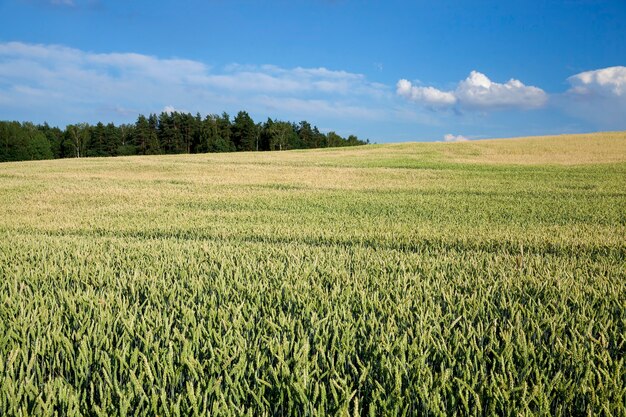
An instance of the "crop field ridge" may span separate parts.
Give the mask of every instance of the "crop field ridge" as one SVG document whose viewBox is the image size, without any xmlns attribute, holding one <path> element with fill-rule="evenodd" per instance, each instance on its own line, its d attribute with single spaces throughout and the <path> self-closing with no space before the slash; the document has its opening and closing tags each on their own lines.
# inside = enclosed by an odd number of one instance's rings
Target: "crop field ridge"
<svg viewBox="0 0 626 417">
<path fill-rule="evenodd" d="M 382 250 L 415 253 L 422 253 L 436 250 L 441 251 L 446 250 L 501 253 L 515 253 L 521 249 L 528 255 L 534 254 L 592 258 L 598 257 L 613 256 L 620 258 L 626 256 L 626 245 L 617 246 L 611 245 L 590 245 L 583 243 L 566 245 L 550 242 L 526 242 L 498 240 L 486 240 L 478 242 L 460 238 L 452 238 L 445 239 L 433 237 L 411 242 L 388 242 L 371 238 L 363 240 L 319 237 L 290 237 L 255 235 L 227 236 L 223 235 L 215 236 L 190 232 L 167 232 L 163 231 L 129 232 L 117 233 L 106 230 L 38 231 L 27 229 L 17 229 L 11 234 L 6 234 L 7 239 L 12 235 L 19 234 L 24 235 L 101 237 L 118 237 L 124 239 L 157 240 L 174 240 L 209 241 L 228 243 L 262 243 L 280 245 L 298 244 L 317 247 L 339 247 L 348 248 L 352 247 L 371 248 Z"/>
<path fill-rule="evenodd" d="M 66 159 L 0 163 L 0 416 L 626 416 L 626 131 L 591 134 L 446 143 L 409 143 L 298 151 Z"/>
</svg>

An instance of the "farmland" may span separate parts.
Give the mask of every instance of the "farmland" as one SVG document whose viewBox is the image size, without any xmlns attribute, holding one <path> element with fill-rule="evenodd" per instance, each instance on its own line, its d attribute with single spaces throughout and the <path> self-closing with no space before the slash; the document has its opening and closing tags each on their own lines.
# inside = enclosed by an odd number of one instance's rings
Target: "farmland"
<svg viewBox="0 0 626 417">
<path fill-rule="evenodd" d="M 492 415 L 625 416 L 626 406 L 626 132 L 454 143 L 411 143 L 286 152 L 90 158 L 0 164 L 0 416 L 35 416 L 324 415 Z"/>
</svg>

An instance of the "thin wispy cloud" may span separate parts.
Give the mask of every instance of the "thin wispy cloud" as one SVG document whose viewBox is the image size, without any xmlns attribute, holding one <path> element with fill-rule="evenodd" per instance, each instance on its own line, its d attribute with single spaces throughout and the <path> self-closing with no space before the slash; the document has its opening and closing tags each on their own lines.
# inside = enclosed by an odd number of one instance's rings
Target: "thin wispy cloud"
<svg viewBox="0 0 626 417">
<path fill-rule="evenodd" d="M 469 139 L 463 135 L 445 134 L 443 138 L 444 142 L 452 143 L 453 142 L 464 142 L 469 141 Z"/>
<path fill-rule="evenodd" d="M 368 81 L 364 75 L 324 68 L 283 68 L 271 65 L 232 65 L 222 68 L 213 68 L 202 62 L 177 58 L 163 58 L 135 53 L 94 53 L 58 45 L 45 45 L 10 42 L 0 44 L 0 106 L 10 104 L 17 106 L 62 109 L 76 118 L 84 117 L 85 109 L 124 109 L 123 115 L 130 109 L 138 109 L 143 113 L 170 108 L 186 108 L 208 113 L 235 107 L 239 109 L 254 106 L 260 112 L 275 110 L 293 117 L 320 114 L 337 117 L 348 114 L 355 118 L 371 118 L 377 111 L 362 104 L 374 97 L 391 96 L 392 91 L 386 86 Z"/>
<path fill-rule="evenodd" d="M 75 2 L 72 0 L 50 0 L 49 3 L 50 4 L 54 6 L 75 6 Z"/>
<path fill-rule="evenodd" d="M 64 11 L 102 10 L 103 6 L 101 0 L 22 0 L 24 3 L 36 6 Z"/>
</svg>

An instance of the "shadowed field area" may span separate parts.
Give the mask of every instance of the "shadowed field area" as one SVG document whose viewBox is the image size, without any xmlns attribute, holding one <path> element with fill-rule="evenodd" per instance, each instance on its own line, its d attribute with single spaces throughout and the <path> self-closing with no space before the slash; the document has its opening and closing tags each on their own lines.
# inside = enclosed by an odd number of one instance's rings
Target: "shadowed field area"
<svg viewBox="0 0 626 417">
<path fill-rule="evenodd" d="M 410 143 L 302 151 L 75 159 L 0 164 L 0 415 L 460 415 L 623 415 L 626 411 L 626 132 L 450 143 Z"/>
</svg>

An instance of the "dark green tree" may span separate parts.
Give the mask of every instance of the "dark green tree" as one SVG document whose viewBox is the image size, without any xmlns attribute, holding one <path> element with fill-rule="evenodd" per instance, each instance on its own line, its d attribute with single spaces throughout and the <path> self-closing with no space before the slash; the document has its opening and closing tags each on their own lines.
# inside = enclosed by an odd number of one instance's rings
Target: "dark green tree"
<svg viewBox="0 0 626 417">
<path fill-rule="evenodd" d="M 217 126 L 217 130 L 216 149 L 223 149 L 216 152 L 229 152 L 237 150 L 232 138 L 232 127 L 229 115 L 225 112 L 223 112 L 221 117 L 217 118 L 216 122 Z"/>
<path fill-rule="evenodd" d="M 262 125 L 260 130 L 259 139 L 259 150 L 268 151 L 270 150 L 270 144 L 272 133 L 272 127 L 274 123 L 273 119 L 268 118 Z"/>
<path fill-rule="evenodd" d="M 156 129 L 157 121 L 156 115 L 151 114 L 148 119 L 142 115 L 139 116 L 135 125 L 133 143 L 138 154 L 149 155 L 161 154 L 161 149 L 160 147 Z"/>
<path fill-rule="evenodd" d="M 105 147 L 106 137 L 105 126 L 100 122 L 99 122 L 89 130 L 91 130 L 88 142 L 86 146 L 86 156 L 95 157 L 110 156 L 106 151 Z"/>
<path fill-rule="evenodd" d="M 257 126 L 247 112 L 243 111 L 240 111 L 235 118 L 232 127 L 233 141 L 237 150 L 244 151 L 251 151 L 256 150 L 257 144 Z"/>
<path fill-rule="evenodd" d="M 52 159 L 53 155 L 49 142 L 44 133 L 31 123 L 20 124 L 19 122 L 0 122 L 0 162 L 27 160 Z"/>
<path fill-rule="evenodd" d="M 325 135 L 305 120 L 297 124 L 269 119 L 264 123 L 255 124 L 247 112 L 241 110 L 232 122 L 226 111 L 220 116 L 214 114 L 208 115 L 203 119 L 199 113 L 164 112 L 159 115 L 139 116 L 134 124 L 123 124 L 117 127 L 112 123 L 105 125 L 100 122 L 94 126 L 84 123 L 67 125 L 64 130 L 44 124 L 35 126 L 31 123 L 1 122 L 0 139 L 0 156 L 2 161 L 47 158 L 81 157 L 90 156 L 98 157 L 107 156 L 145 154 L 251 151 L 283 150 L 335 146 L 351 146 L 367 144 L 351 134 L 346 140 L 333 131 Z"/>
<path fill-rule="evenodd" d="M 299 144 L 298 148 L 304 149 L 309 148 L 316 148 L 316 138 L 314 134 L 313 130 L 310 124 L 306 121 L 301 121 L 297 127 L 296 131 L 299 139 Z"/>
<path fill-rule="evenodd" d="M 53 158 L 63 158 L 68 156 L 63 153 L 63 148 L 64 134 L 62 130 L 57 127 L 50 127 L 46 121 L 44 124 L 37 127 L 39 131 L 43 133 L 46 137 L 50 145 L 53 156 Z"/>
<path fill-rule="evenodd" d="M 121 136 L 121 127 L 117 129 L 113 123 L 108 123 L 104 129 L 104 144 L 103 148 L 105 155 L 110 156 L 115 156 L 119 155 L 119 149 L 122 143 Z"/>
<path fill-rule="evenodd" d="M 116 129 L 119 135 L 120 145 L 118 146 L 116 154 L 123 156 L 129 155 L 133 155 L 137 154 L 137 150 L 134 143 L 135 131 L 136 130 L 135 125 L 131 124 L 122 124 Z"/>
</svg>

